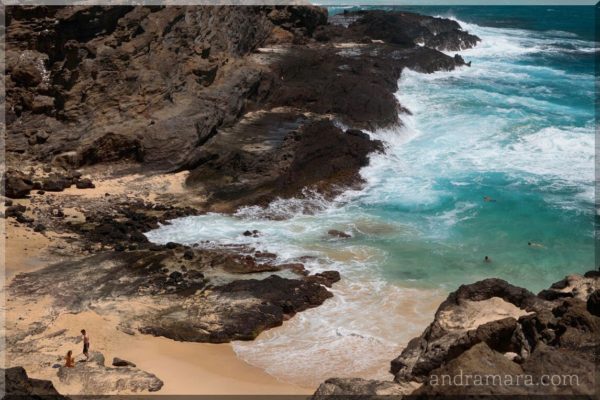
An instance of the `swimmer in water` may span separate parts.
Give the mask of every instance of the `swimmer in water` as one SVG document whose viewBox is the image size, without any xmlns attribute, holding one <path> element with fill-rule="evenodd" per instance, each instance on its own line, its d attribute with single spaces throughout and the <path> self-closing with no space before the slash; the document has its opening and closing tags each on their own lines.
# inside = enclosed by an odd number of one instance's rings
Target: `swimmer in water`
<svg viewBox="0 0 600 400">
<path fill-rule="evenodd" d="M 484 262 L 487 263 L 491 263 L 491 261 L 492 261 L 490 257 L 486 256 L 484 258 Z"/>
<path fill-rule="evenodd" d="M 484 196 L 483 198 L 484 202 L 495 202 L 497 201 L 489 196 Z"/>
<path fill-rule="evenodd" d="M 531 247 L 538 248 L 542 248 L 546 247 L 544 245 L 540 243 L 533 242 L 529 241 L 531 242 L 528 242 L 528 246 Z"/>
</svg>

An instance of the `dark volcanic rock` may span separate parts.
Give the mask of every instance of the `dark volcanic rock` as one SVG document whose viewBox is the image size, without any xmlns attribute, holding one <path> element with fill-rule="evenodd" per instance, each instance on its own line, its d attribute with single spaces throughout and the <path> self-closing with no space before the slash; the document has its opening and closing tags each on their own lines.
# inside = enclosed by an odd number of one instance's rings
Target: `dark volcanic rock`
<svg viewBox="0 0 600 400">
<path fill-rule="evenodd" d="M 329 399 L 346 400 L 361 399 L 359 400 L 393 398 L 401 399 L 401 396 L 408 395 L 414 390 L 414 387 L 409 385 L 401 385 L 397 383 L 389 381 L 366 380 L 359 378 L 332 378 L 327 380 L 318 387 L 312 398 L 314 400 L 325 400 Z"/>
<path fill-rule="evenodd" d="M 282 324 L 284 319 L 296 313 L 321 304 L 333 295 L 319 284 L 287 279 L 273 275 L 268 278 L 261 280 L 252 279 L 235 281 L 224 286 L 216 287 L 199 302 L 185 308 L 176 305 L 155 316 L 149 316 L 150 321 L 139 328 L 140 332 L 160 336 L 164 336 L 175 340 L 220 343 L 236 340 L 252 340 L 262 331 Z"/>
<path fill-rule="evenodd" d="M 595 290 L 590 296 L 587 301 L 587 310 L 593 315 L 600 317 L 600 290 Z"/>
<path fill-rule="evenodd" d="M 336 24 L 348 25 L 349 30 L 357 37 L 367 37 L 406 47 L 412 47 L 418 44 L 422 44 L 433 49 L 447 51 L 458 51 L 474 47 L 481 39 L 462 30 L 460 25 L 455 21 L 443 18 L 433 17 L 407 12 L 389 12 L 377 10 L 372 10 L 339 14 L 331 18 L 332 22 Z"/>
<path fill-rule="evenodd" d="M 318 273 L 306 277 L 305 280 L 311 282 L 315 282 L 326 286 L 331 287 L 333 283 L 337 282 L 341 279 L 339 271 L 323 271 L 325 272 Z"/>
<path fill-rule="evenodd" d="M 58 155 L 61 161 L 72 166 L 128 159 L 145 163 L 147 168 L 178 169 L 188 161 L 188 157 L 223 125 L 234 121 L 243 109 L 246 99 L 254 95 L 262 68 L 240 61 L 266 40 L 276 26 L 282 23 L 295 39 L 311 34 L 315 27 L 326 22 L 326 11 L 315 7 L 159 7 L 129 6 L 29 7 L 7 7 L 7 120 L 19 124 L 10 124 L 6 150 L 32 153 L 37 158 L 48 160 Z M 49 137 L 27 143 L 27 132 L 44 128 Z"/>
<path fill-rule="evenodd" d="M 29 378 L 23 367 L 14 367 L 0 370 L 4 377 L 3 387 L 3 399 L 10 400 L 27 399 L 67 400 L 68 398 L 59 394 L 54 387 L 51 381 L 35 379 Z"/>
<path fill-rule="evenodd" d="M 7 7 L 7 150 L 67 168 L 102 163 L 143 163 L 143 170 L 193 170 L 187 182 L 189 186 L 211 194 L 209 202 L 225 210 L 248 204 L 262 205 L 276 197 L 301 196 L 306 185 L 324 192 L 359 182 L 358 170 L 368 162 L 368 153 L 382 150 L 381 144 L 352 128 L 345 133 L 329 120 L 334 118 L 351 127 L 372 129 L 399 123 L 399 112 L 404 111 L 394 96 L 401 70 L 406 67 L 422 71 L 449 70 L 464 64 L 462 58 L 445 55 L 435 48 L 460 49 L 474 46 L 478 40 L 453 21 L 407 13 L 370 12 L 353 15 L 349 28 L 327 24 L 326 9 L 309 6 L 239 7 L 186 6 L 182 7 L 79 6 L 81 7 Z M 262 49 L 275 43 L 283 43 L 283 49 Z M 387 42 L 372 43 L 366 36 Z M 414 45 L 424 40 L 427 48 Z M 360 41 L 358 46 L 340 45 Z M 47 190 L 59 190 L 60 183 Z"/>
<path fill-rule="evenodd" d="M 542 310 L 545 305 L 543 301 L 527 290 L 511 285 L 505 281 L 498 279 L 487 279 L 468 285 L 462 285 L 441 304 L 436 312 L 435 319 L 419 338 L 411 340 L 400 356 L 391 362 L 391 371 L 395 376 L 396 381 L 413 380 L 421 381 L 434 369 L 439 367 L 444 363 L 454 358 L 474 345 L 483 341 L 498 351 L 529 352 L 528 345 L 520 333 L 516 332 L 517 328 L 515 318 L 508 318 L 497 321 L 492 321 L 473 330 L 468 330 L 469 322 L 468 316 L 462 316 L 465 308 L 464 301 L 476 302 L 499 298 L 523 311 Z M 448 317 L 453 315 L 452 319 L 460 323 L 448 323 Z M 511 343 L 513 334 L 515 343 Z"/>
<path fill-rule="evenodd" d="M 341 238 L 349 238 L 353 237 L 351 235 L 339 230 L 332 229 L 328 231 L 328 234 L 331 236 Z"/>
<path fill-rule="evenodd" d="M 93 182 L 89 179 L 87 178 L 83 178 L 85 179 L 79 179 L 75 181 L 75 184 L 76 188 L 81 189 L 88 189 L 95 188 L 95 186 Z"/>
<path fill-rule="evenodd" d="M 42 224 L 36 224 L 34 227 L 34 232 L 42 232 L 46 230 L 46 227 Z"/>
<path fill-rule="evenodd" d="M 112 363 L 113 366 L 120 367 L 136 367 L 136 364 L 133 363 L 129 361 L 116 357 L 114 357 Z"/>
<path fill-rule="evenodd" d="M 176 340 L 220 343 L 235 340 L 251 340 L 264 330 L 281 325 L 283 321 L 296 313 L 321 304 L 333 295 L 321 284 L 297 279 L 287 279 L 274 275 L 262 280 L 251 279 L 237 280 L 225 285 L 208 288 L 202 272 L 193 270 L 187 272 L 169 271 L 168 266 L 178 259 L 175 250 L 163 248 L 156 251 L 144 250 L 124 252 L 105 252 L 77 261 L 61 263 L 35 272 L 17 275 L 11 283 L 10 294 L 16 296 L 25 296 L 33 292 L 36 296 L 51 295 L 54 299 L 54 307 L 78 313 L 96 303 L 113 304 L 109 309 L 123 310 L 122 317 L 124 322 L 143 333 L 166 337 Z M 189 266 L 197 265 L 201 268 L 212 269 L 211 263 L 213 259 L 218 263 L 223 262 L 220 253 L 205 252 Z M 150 306 L 146 308 L 132 309 L 125 304 L 132 298 L 141 301 L 144 297 Z"/>
<path fill-rule="evenodd" d="M 247 126 L 233 140 L 240 140 L 239 144 L 227 142 L 228 151 L 221 147 L 226 143 L 211 143 L 206 148 L 215 154 L 210 160 L 193 170 L 187 180 L 188 186 L 201 187 L 209 197 L 211 202 L 227 202 L 234 205 L 253 203 L 265 204 L 278 196 L 289 197 L 300 195 L 306 186 L 325 192 L 330 191 L 336 185 L 348 186 L 357 182 L 359 169 L 368 164 L 368 153 L 382 150 L 382 144 L 367 137 L 345 133 L 329 121 L 319 121 L 311 123 L 298 130 L 292 129 L 298 126 L 291 114 L 280 115 L 291 126 L 289 131 L 271 127 L 274 131 L 257 133 L 256 129 L 261 126 L 260 121 Z M 246 136 L 271 135 L 269 146 L 257 145 L 257 149 L 247 149 Z M 226 157 L 216 156 L 226 151 Z"/>
<path fill-rule="evenodd" d="M 134 138 L 130 138 L 124 135 L 112 133 L 107 133 L 95 140 L 88 146 L 82 149 L 78 161 L 77 166 L 128 159 L 140 161 L 143 159 L 142 154 L 141 144 L 139 140 Z"/>
<path fill-rule="evenodd" d="M 576 275 L 569 275 L 560 281 L 553 283 L 549 289 L 542 290 L 537 296 L 548 300 L 553 300 L 561 298 L 577 298 L 586 301 L 592 293 L 600 288 L 598 281 L 600 274 L 594 273 L 598 271 L 589 271 L 584 276 Z"/>
<path fill-rule="evenodd" d="M 465 285 L 461 285 L 455 292 L 451 293 L 440 307 L 441 308 L 448 304 L 459 304 L 461 300 L 481 301 L 489 299 L 493 297 L 499 297 L 520 308 L 528 310 L 533 310 L 545 307 L 544 303 L 531 292 L 523 288 L 515 286 L 503 280 L 495 278 L 490 278 L 471 284 Z"/>
<path fill-rule="evenodd" d="M 45 191 L 58 192 L 62 191 L 67 188 L 71 186 L 72 182 L 67 178 L 63 176 L 57 175 L 50 175 L 42 180 L 41 185 L 41 189 Z"/>
<path fill-rule="evenodd" d="M 569 297 L 551 295 L 552 301 L 543 300 L 524 289 L 513 286 L 499 279 L 488 279 L 469 285 L 464 285 L 449 295 L 439 308 L 433 321 L 421 336 L 410 341 L 400 356 L 393 360 L 391 372 L 395 374 L 394 385 L 388 382 L 341 379 L 329 380 L 321 385 L 315 395 L 337 394 L 344 395 L 363 395 L 367 398 L 375 398 L 375 389 L 398 391 L 410 385 L 424 384 L 412 393 L 410 398 L 428 398 L 441 395 L 465 396 L 470 395 L 577 395 L 590 396 L 594 394 L 596 377 L 594 367 L 600 347 L 600 318 L 589 311 L 588 304 L 594 303 L 600 278 L 596 273 L 585 276 L 571 275 L 553 285 L 549 291 L 554 292 L 569 293 Z M 565 379 L 558 385 L 547 384 L 550 377 Z M 511 313 L 512 317 L 501 317 Z M 549 292 L 543 291 L 546 298 Z"/>
<path fill-rule="evenodd" d="M 485 343 L 479 343 L 438 369 L 432 371 L 424 385 L 413 393 L 418 398 L 430 398 L 427 396 L 444 395 L 497 395 L 520 394 L 526 393 L 520 387 L 493 385 L 492 382 L 481 384 L 474 383 L 473 377 L 477 375 L 482 377 L 498 375 L 503 377 L 507 375 L 515 376 L 523 374 L 523 369 L 516 363 L 499 353 L 492 350 Z M 450 384 L 441 384 L 444 375 L 457 379 Z M 470 382 L 465 382 L 465 375 L 470 375 Z M 460 378 L 464 382 L 458 382 Z"/>
<path fill-rule="evenodd" d="M 29 178 L 23 174 L 13 170 L 9 170 L 4 174 L 3 178 L 3 182 L 5 191 L 4 193 L 6 197 L 13 198 L 23 198 L 27 196 L 33 188 L 33 184 Z"/>
<path fill-rule="evenodd" d="M 15 217 L 20 214 L 26 211 L 26 207 L 23 205 L 18 204 L 20 205 L 11 205 L 6 207 L 5 212 L 6 217 Z"/>
</svg>

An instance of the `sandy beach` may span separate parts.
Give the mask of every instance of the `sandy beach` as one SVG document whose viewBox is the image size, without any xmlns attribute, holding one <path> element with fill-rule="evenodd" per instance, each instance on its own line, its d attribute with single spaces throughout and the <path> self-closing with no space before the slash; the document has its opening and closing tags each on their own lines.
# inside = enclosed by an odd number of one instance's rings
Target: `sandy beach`
<svg viewBox="0 0 600 400">
<path fill-rule="evenodd" d="M 140 368 L 156 375 L 165 383 L 158 394 L 311 394 L 315 388 L 305 388 L 279 381 L 262 370 L 247 363 L 237 357 L 230 344 L 217 344 L 180 342 L 164 338 L 138 334 L 130 335 L 116 329 L 117 322 L 109 317 L 102 316 L 90 310 L 79 314 L 62 314 L 55 317 L 44 333 L 60 331 L 66 329 L 69 336 L 77 336 L 83 327 L 88 331 L 91 339 L 91 350 L 103 352 L 108 366 L 114 356 L 134 362 Z M 61 260 L 71 253 L 69 235 L 48 231 L 43 233 L 35 232 L 30 228 L 5 219 L 5 281 L 7 285 L 18 274 L 38 270 Z M 17 325 L 22 326 L 42 319 L 52 313 L 51 299 L 44 298 L 33 304 L 19 304 L 18 300 L 9 299 L 6 321 L 8 330 Z M 63 192 L 45 194 L 57 198 L 67 196 L 79 196 L 88 198 L 101 197 L 107 192 L 125 195 L 135 187 L 135 177 L 107 181 L 96 180 L 96 189 L 84 190 L 68 189 Z M 20 359 L 18 364 L 26 369 L 30 377 L 50 380 L 62 394 L 78 394 L 78 388 L 61 383 L 56 375 L 57 369 L 24 364 Z M 184 173 L 165 178 L 160 176 L 136 183 L 147 186 L 153 197 L 165 191 L 177 193 L 181 188 Z M 57 360 L 62 359 L 68 350 L 72 350 L 77 360 L 83 359 L 80 348 L 73 348 L 72 343 L 58 344 L 49 340 L 45 349 L 48 354 L 55 355 Z M 82 215 L 79 210 L 64 208 L 66 218 L 76 219 Z M 32 204 L 31 199 L 22 199 L 14 202 L 28 207 Z M 9 367 L 15 363 L 8 357 L 5 363 Z M 29 209 L 25 215 L 32 215 Z"/>
<path fill-rule="evenodd" d="M 114 321 L 90 311 L 79 314 L 62 314 L 49 329 L 54 332 L 66 328 L 69 335 L 77 335 L 83 326 L 90 333 L 91 350 L 103 352 L 108 364 L 114 356 L 134 362 L 139 368 L 159 376 L 164 382 L 163 388 L 154 394 L 171 394 L 175 395 L 194 394 L 311 394 L 315 389 L 303 388 L 281 382 L 258 368 L 252 366 L 237 358 L 230 344 L 212 344 L 179 342 L 164 338 L 145 335 L 129 335 L 117 330 Z M 50 373 L 42 378 L 52 379 L 59 392 L 73 395 L 71 387 L 62 384 Z M 84 359 L 80 349 L 73 349 L 70 344 L 60 349 L 59 355 L 69 350 L 73 350 L 77 360 Z"/>
</svg>

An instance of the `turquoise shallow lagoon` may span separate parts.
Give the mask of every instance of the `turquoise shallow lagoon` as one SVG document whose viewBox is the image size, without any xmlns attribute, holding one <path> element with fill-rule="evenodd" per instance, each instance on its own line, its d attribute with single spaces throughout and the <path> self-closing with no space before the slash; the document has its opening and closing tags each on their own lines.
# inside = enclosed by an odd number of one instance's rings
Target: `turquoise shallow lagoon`
<svg viewBox="0 0 600 400">
<path fill-rule="evenodd" d="M 214 214 L 180 219 L 149 234 L 151 241 L 193 243 L 209 240 L 213 246 L 231 243 L 246 243 L 260 249 L 278 253 L 283 263 L 309 254 L 317 257 L 306 265 L 313 270 L 338 269 L 344 278 L 334 289 L 336 296 L 323 306 L 298 315 L 281 328 L 266 332 L 252 343 L 237 343 L 235 349 L 241 357 L 285 380 L 310 385 L 335 369 L 337 375 L 385 377 L 387 365 L 407 340 L 421 332 L 441 298 L 460 284 L 497 276 L 536 292 L 571 273 L 581 273 L 594 268 L 594 57 L 594 7 L 402 7 L 407 10 L 457 19 L 465 29 L 483 38 L 478 47 L 460 53 L 472 67 L 426 75 L 405 70 L 401 79 L 398 100 L 413 113 L 401 116 L 404 126 L 370 133 L 386 143 L 386 153 L 372 156 L 370 165 L 361 171 L 366 183 L 364 190 L 348 192 L 335 201 L 327 202 L 314 195 L 309 201 L 279 201 L 267 209 L 247 208 L 232 216 Z M 333 240 L 325 233 L 333 227 L 353 234 L 350 240 Z M 263 234 L 257 238 L 246 238 L 241 233 L 256 228 Z M 280 359 L 284 348 L 297 362 Z M 484 256 L 491 257 L 492 263 L 483 263 Z M 334 7 L 331 12 L 341 12 L 344 8 Z M 306 214 L 307 203 L 314 212 Z"/>
</svg>

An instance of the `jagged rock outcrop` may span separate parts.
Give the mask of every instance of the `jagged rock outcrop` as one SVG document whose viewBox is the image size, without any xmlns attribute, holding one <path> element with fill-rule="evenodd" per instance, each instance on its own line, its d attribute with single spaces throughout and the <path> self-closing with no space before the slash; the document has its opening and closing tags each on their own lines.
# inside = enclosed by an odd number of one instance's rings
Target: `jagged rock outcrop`
<svg viewBox="0 0 600 400">
<path fill-rule="evenodd" d="M 416 45 L 422 45 L 434 49 L 444 51 L 458 51 L 474 47 L 481 39 L 463 30 L 458 22 L 449 19 L 429 16 L 406 12 L 388 12 L 380 10 L 374 10 L 366 11 L 361 11 L 341 13 L 331 19 L 338 24 L 347 26 L 357 38 L 370 38 L 408 47 Z"/>
<path fill-rule="evenodd" d="M 368 153 L 382 150 L 381 144 L 355 129 L 339 129 L 340 123 L 350 128 L 371 129 L 400 123 L 398 115 L 403 109 L 394 96 L 401 70 L 406 67 L 425 72 L 450 69 L 466 64 L 462 58 L 445 55 L 436 49 L 460 49 L 474 46 L 478 39 L 461 30 L 457 22 L 405 13 L 372 12 L 352 14 L 349 27 L 340 26 L 338 15 L 328 23 L 326 9 L 309 6 L 243 7 L 177 7 L 131 6 L 7 7 L 7 147 L 9 163 L 16 154 L 69 169 L 101 163 L 129 163 L 143 172 L 193 170 L 187 184 L 214 209 L 230 210 L 240 205 L 265 203 L 276 197 L 298 197 L 306 186 L 333 196 L 336 188 L 360 183 L 358 171 L 368 162 Z M 27 187 L 13 180 L 8 187 L 22 187 L 14 195 L 22 196 Z M 390 32 L 399 32 L 410 41 L 399 40 Z"/>
<path fill-rule="evenodd" d="M 551 285 L 549 289 L 542 290 L 537 296 L 547 300 L 554 300 L 562 298 L 577 298 L 586 301 L 598 287 L 598 279 L 600 276 L 600 271 L 590 271 L 582 276 L 580 275 L 570 275 L 559 281 Z"/>
<path fill-rule="evenodd" d="M 264 330 L 277 326 L 296 313 L 321 304 L 333 295 L 324 286 L 339 280 L 339 274 L 309 276 L 298 279 L 291 279 L 273 275 L 263 279 L 248 279 L 234 280 L 227 284 L 213 285 L 205 277 L 204 273 L 226 269 L 231 260 L 220 252 L 198 251 L 193 259 L 182 259 L 183 249 L 160 248 L 123 252 L 105 252 L 77 261 L 60 263 L 31 273 L 16 276 L 10 286 L 10 294 L 22 298 L 29 296 L 52 296 L 55 309 L 77 313 L 92 307 L 97 313 L 121 311 L 116 313 L 124 325 L 146 334 L 168 337 L 175 340 L 220 343 L 235 340 L 251 340 Z M 136 303 L 146 305 L 133 308 L 125 306 L 131 298 L 136 298 Z M 15 352 L 18 345 L 15 341 Z"/>
<path fill-rule="evenodd" d="M 132 157 L 150 167 L 175 170 L 184 164 L 191 151 L 213 134 L 218 127 L 234 122 L 243 109 L 246 99 L 254 95 L 262 73 L 259 67 L 240 61 L 244 56 L 253 51 L 268 38 L 276 24 L 283 25 L 298 35 L 310 34 L 314 27 L 325 21 L 326 15 L 320 8 L 306 7 L 301 9 L 254 7 L 131 7 L 127 6 L 29 7 L 7 7 L 7 119 L 9 123 L 8 151 L 29 153 L 47 162 L 56 155 L 75 150 L 77 155 L 71 159 L 75 166 Z M 27 140 L 42 130 L 48 135 L 42 143 Z"/>
<path fill-rule="evenodd" d="M 349 399 L 361 399 L 366 398 L 371 399 L 375 399 L 379 398 L 383 399 L 392 397 L 399 399 L 404 395 L 412 393 L 418 385 L 410 384 L 399 384 L 395 382 L 371 380 L 367 380 L 359 378 L 333 378 L 327 380 L 319 386 L 313 397 L 314 400 L 324 400 L 333 398 L 338 400 Z"/>
<path fill-rule="evenodd" d="M 82 362 L 77 362 L 73 368 L 62 366 L 60 367 L 57 374 L 60 382 L 80 388 L 79 392 L 84 395 L 111 394 L 125 391 L 134 393 L 143 392 L 156 392 L 162 388 L 163 382 L 153 374 L 140 370 L 134 366 L 106 367 L 103 354 L 98 352 L 91 352 L 89 361 Z"/>
<path fill-rule="evenodd" d="M 3 173 L 2 183 L 5 189 L 4 194 L 7 197 L 15 199 L 16 198 L 25 198 L 30 192 L 33 188 L 33 183 L 29 177 L 22 173 L 18 171 L 12 170 L 8 170 L 4 175 Z"/>
<path fill-rule="evenodd" d="M 51 381 L 35 379 L 29 378 L 24 368 L 20 367 L 13 367 L 11 368 L 1 369 L 3 382 L 0 386 L 2 390 L 3 400 L 39 399 L 58 400 L 68 400 L 68 398 L 59 394 L 55 388 Z"/>
<path fill-rule="evenodd" d="M 188 298 L 186 307 L 176 304 L 154 315 L 142 317 L 139 329 L 142 333 L 168 337 L 175 340 L 220 343 L 235 340 L 252 340 L 262 331 L 282 324 L 284 320 L 303 310 L 320 305 L 333 295 L 319 284 L 310 281 L 292 280 L 273 275 L 263 280 L 252 279 L 235 281 L 205 292 L 194 301 Z"/>
<path fill-rule="evenodd" d="M 328 120 L 309 122 L 304 116 L 292 113 L 271 113 L 249 121 L 243 129 L 223 132 L 219 135 L 229 135 L 227 140 L 221 139 L 205 146 L 207 161 L 192 171 L 187 181 L 188 185 L 196 186 L 201 185 L 211 202 L 226 202 L 234 206 L 242 204 L 267 204 L 276 197 L 291 197 L 299 193 L 306 187 L 314 188 L 326 193 L 336 186 L 341 187 L 353 185 L 361 181 L 355 172 L 368 164 L 369 154 L 374 151 L 384 151 L 381 142 L 370 139 L 368 135 L 358 131 L 343 131 Z M 282 127 L 289 127 L 290 131 L 282 134 Z M 265 144 L 260 143 L 260 137 L 264 138 Z M 247 143 L 258 143 L 254 146 Z"/>
<path fill-rule="evenodd" d="M 600 285 L 600 277 L 596 270 L 582 276 L 576 275 L 569 276 L 537 296 L 526 290 L 512 285 L 500 279 L 488 279 L 468 285 L 463 285 L 440 305 L 433 321 L 420 337 L 414 338 L 391 364 L 391 372 L 394 376 L 394 382 L 376 381 L 328 380 L 315 392 L 315 398 L 324 393 L 364 395 L 368 398 L 376 398 L 374 388 L 380 387 L 403 390 L 409 385 L 421 386 L 415 390 L 401 393 L 422 398 L 439 395 L 528 395 L 535 394 L 592 396 L 595 392 L 597 376 L 594 367 L 600 353 L 600 318 L 588 309 L 597 301 L 593 297 Z M 563 379 L 558 385 L 543 381 L 557 378 Z M 526 384 L 525 375 L 532 382 Z"/>
<path fill-rule="evenodd" d="M 438 308 L 434 320 L 421 336 L 410 341 L 399 357 L 392 361 L 391 370 L 397 382 L 412 380 L 422 382 L 431 371 L 478 343 L 485 342 L 499 351 L 512 352 L 528 351 L 520 348 L 516 351 L 513 341 L 516 346 L 521 338 L 518 329 L 516 319 L 529 312 L 543 307 L 543 301 L 527 290 L 516 287 L 500 279 L 487 279 L 470 285 L 463 285 L 449 296 Z"/>
</svg>

